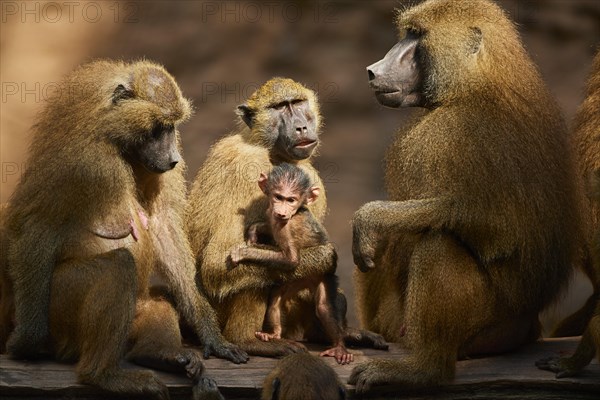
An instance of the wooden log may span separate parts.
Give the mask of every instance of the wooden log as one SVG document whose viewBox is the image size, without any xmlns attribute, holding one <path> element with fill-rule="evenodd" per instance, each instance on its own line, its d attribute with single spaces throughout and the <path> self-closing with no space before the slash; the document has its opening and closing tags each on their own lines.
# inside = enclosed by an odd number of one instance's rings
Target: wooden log
<svg viewBox="0 0 600 400">
<path fill-rule="evenodd" d="M 537 369 L 534 364 L 537 359 L 553 355 L 567 355 L 572 353 L 577 345 L 579 338 L 544 340 L 523 348 L 517 352 L 494 357 L 466 360 L 458 362 L 455 381 L 440 387 L 417 391 L 411 391 L 393 386 L 377 388 L 368 398 L 428 399 L 454 400 L 459 399 L 546 399 L 555 400 L 600 399 L 600 366 L 596 359 L 577 377 L 556 379 L 553 373 Z M 31 362 L 10 360 L 4 354 L 0 359 L 0 398 L 4 400 L 13 399 L 80 399 L 91 400 L 117 398 L 90 386 L 77 384 L 74 366 L 48 361 Z M 206 359 L 207 374 L 216 380 L 223 395 L 228 399 L 258 399 L 264 378 L 278 361 L 254 356 L 246 365 L 236 365 L 220 359 Z M 355 363 L 345 366 L 338 366 L 332 358 L 324 358 L 334 369 L 345 383 L 353 367 L 359 363 L 374 359 L 402 359 L 407 352 L 392 344 L 389 352 L 368 349 L 352 350 L 355 355 Z M 168 385 L 172 399 L 191 399 L 191 385 L 187 378 L 173 374 L 157 372 L 158 377 Z M 353 387 L 348 385 L 349 398 L 355 398 Z M 317 354 L 321 347 L 310 346 L 311 352 Z M 142 368 L 130 364 L 124 363 L 125 368 Z"/>
</svg>

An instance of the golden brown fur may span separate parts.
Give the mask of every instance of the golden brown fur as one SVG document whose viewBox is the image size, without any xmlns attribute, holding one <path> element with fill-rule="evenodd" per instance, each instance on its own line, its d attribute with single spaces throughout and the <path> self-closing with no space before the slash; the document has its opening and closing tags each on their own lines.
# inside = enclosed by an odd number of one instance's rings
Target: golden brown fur
<svg viewBox="0 0 600 400">
<path fill-rule="evenodd" d="M 595 58 L 585 100 L 579 109 L 575 121 L 574 141 L 576 145 L 580 177 L 583 182 L 585 193 L 584 209 L 586 214 L 584 219 L 589 222 L 586 240 L 588 258 L 585 264 L 585 271 L 592 282 L 594 291 L 582 309 L 562 322 L 556 330 L 554 334 L 576 334 L 585 329 L 580 343 L 573 357 L 563 358 L 557 357 L 541 360 L 537 363 L 538 367 L 556 372 L 558 377 L 564 377 L 578 374 L 596 356 L 600 358 L 600 52 Z"/>
<path fill-rule="evenodd" d="M 569 280 L 576 242 L 579 234 L 574 180 L 565 124 L 538 71 L 526 53 L 514 25 L 497 5 L 488 0 L 431 0 L 399 13 L 397 24 L 402 35 L 407 28 L 419 35 L 425 102 L 429 110 L 400 132 L 386 155 L 386 186 L 392 202 L 373 202 L 362 207 L 354 217 L 355 245 L 373 244 L 375 268 L 367 273 L 355 272 L 360 320 L 366 328 L 383 334 L 387 340 L 403 342 L 413 353 L 404 360 L 372 362 L 357 366 L 350 380 L 361 392 L 376 384 L 395 382 L 408 385 L 434 384 L 452 379 L 458 356 L 507 351 L 536 338 L 539 333 L 538 313 L 554 301 Z"/>
<path fill-rule="evenodd" d="M 116 392 L 167 398 L 167 389 L 152 373 L 125 371 L 117 365 L 125 350 L 129 359 L 144 365 L 185 372 L 197 382 L 202 372 L 201 353 L 182 347 L 177 313 L 168 301 L 150 296 L 150 278 L 160 278 L 177 305 L 177 310 L 204 343 L 206 353 L 228 354 L 233 348 L 220 335 L 213 309 L 196 288 L 194 261 L 183 226 L 186 194 L 182 162 L 163 173 L 149 172 L 148 166 L 158 166 L 158 158 L 147 165 L 141 163 L 139 156 L 159 128 L 169 132 L 169 154 L 178 156 L 179 138 L 176 126 L 190 116 L 190 107 L 174 80 L 161 66 L 145 61 L 130 63 L 98 61 L 77 68 L 62 81 L 60 92 L 49 100 L 36 125 L 29 160 L 29 166 L 11 200 L 6 223 L 9 242 L 7 277 L 3 276 L 2 303 L 10 301 L 5 290 L 8 284 L 13 289 L 16 308 L 16 327 L 7 344 L 13 357 L 36 357 L 45 347 L 59 359 L 78 360 L 78 380 Z"/>
<path fill-rule="evenodd" d="M 311 164 L 310 159 L 289 159 L 275 153 L 276 145 L 271 121 L 270 106 L 284 100 L 303 99 L 307 101 L 311 119 L 318 133 L 320 122 L 318 103 L 313 92 L 290 79 L 274 78 L 263 85 L 247 100 L 246 107 L 252 114 L 251 128 L 244 126 L 218 142 L 212 147 L 204 164 L 195 179 L 189 197 L 190 206 L 188 220 L 191 245 L 197 260 L 200 282 L 216 310 L 226 338 L 244 347 L 250 354 L 273 356 L 280 356 L 299 349 L 289 343 L 279 341 L 259 342 L 254 333 L 262 329 L 269 290 L 275 283 L 301 279 L 307 276 L 334 272 L 336 264 L 333 246 L 329 244 L 301 251 L 301 261 L 295 271 L 290 273 L 271 271 L 258 265 L 242 264 L 236 268 L 229 269 L 226 261 L 232 247 L 244 243 L 244 234 L 250 225 L 263 220 L 267 206 L 267 200 L 256 183 L 261 172 L 268 172 L 273 165 L 284 161 L 295 164 L 304 170 L 320 190 L 321 195 L 309 208 L 318 221 L 322 222 L 327 208 L 324 188 L 317 172 Z"/>
<path fill-rule="evenodd" d="M 579 171 L 579 180 L 583 188 L 583 199 L 582 204 L 585 226 L 586 239 L 583 251 L 582 263 L 583 269 L 592 282 L 594 292 L 581 309 L 561 322 L 554 330 L 553 336 L 577 336 L 583 332 L 595 309 L 596 300 L 600 295 L 600 264 L 593 261 L 593 244 L 600 229 L 600 203 L 597 199 L 597 179 L 595 175 L 600 169 L 600 55 L 596 55 L 587 88 L 586 98 L 580 107 L 575 118 L 573 139 Z"/>
<path fill-rule="evenodd" d="M 342 400 L 346 398 L 345 389 L 334 370 L 318 358 L 306 353 L 301 353 L 288 356 L 279 361 L 277 365 L 264 380 L 261 400 Z"/>
</svg>

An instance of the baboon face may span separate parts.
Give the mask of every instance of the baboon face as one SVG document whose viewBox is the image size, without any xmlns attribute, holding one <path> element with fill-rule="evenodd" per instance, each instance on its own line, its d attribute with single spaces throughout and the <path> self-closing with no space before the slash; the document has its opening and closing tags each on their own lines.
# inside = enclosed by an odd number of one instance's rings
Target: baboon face
<svg viewBox="0 0 600 400">
<path fill-rule="evenodd" d="M 314 92 L 300 84 L 288 78 L 273 78 L 260 87 L 246 102 L 238 107 L 238 114 L 251 130 L 249 136 L 271 151 L 272 155 L 283 161 L 295 161 L 309 158 L 319 143 L 320 118 L 318 104 Z"/>
<path fill-rule="evenodd" d="M 418 56 L 420 35 L 415 31 L 408 30 L 403 39 L 390 49 L 383 59 L 367 67 L 370 86 L 374 90 L 378 103 L 391 108 L 424 106 L 424 97 L 422 91 L 422 66 Z"/>
<path fill-rule="evenodd" d="M 175 128 L 171 125 L 167 125 L 157 124 L 152 131 L 147 133 L 142 141 L 136 144 L 131 152 L 134 160 L 138 162 L 151 173 L 163 173 L 172 169 L 177 165 L 181 158 L 178 148 Z"/>
<path fill-rule="evenodd" d="M 255 112 L 246 105 L 242 105 L 237 108 L 242 113 L 242 118 L 251 129 L 261 129 L 273 152 L 273 153 L 285 160 L 301 160 L 310 157 L 317 146 L 319 141 L 317 130 L 317 118 L 307 98 L 288 98 L 270 105 L 260 112 Z"/>
<path fill-rule="evenodd" d="M 285 159 L 299 160 L 309 158 L 313 151 L 318 144 L 318 137 L 316 131 L 316 125 L 314 115 L 310 108 L 308 101 L 299 99 L 293 99 L 275 104 L 269 110 L 271 120 L 274 127 L 273 132 L 277 132 L 277 138 L 275 143 L 274 150 Z"/>
</svg>

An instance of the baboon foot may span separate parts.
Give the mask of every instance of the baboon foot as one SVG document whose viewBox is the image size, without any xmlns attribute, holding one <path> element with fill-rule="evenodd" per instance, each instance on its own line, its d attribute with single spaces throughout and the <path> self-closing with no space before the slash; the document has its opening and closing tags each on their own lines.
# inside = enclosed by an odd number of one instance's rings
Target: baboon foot
<svg viewBox="0 0 600 400">
<path fill-rule="evenodd" d="M 388 350 L 389 346 L 385 340 L 383 336 L 367 330 L 362 330 L 354 328 L 347 328 L 344 338 L 344 341 L 346 345 L 350 346 L 371 348 L 383 350 Z"/>
<path fill-rule="evenodd" d="M 204 370 L 203 357 L 199 351 L 189 348 L 183 348 L 172 351 L 161 354 L 158 351 L 156 355 L 141 355 L 129 354 L 127 358 L 134 363 L 151 368 L 165 371 L 181 373 L 184 372 L 193 382 L 197 382 L 200 378 Z"/>
<path fill-rule="evenodd" d="M 327 356 L 333 357 L 336 359 L 337 363 L 343 365 L 351 363 L 354 359 L 353 353 L 349 353 L 345 347 L 340 345 L 321 352 L 320 355 L 324 357 Z"/>
<path fill-rule="evenodd" d="M 193 387 L 193 400 L 226 400 L 219 391 L 216 381 L 210 378 L 202 377 Z"/>
<path fill-rule="evenodd" d="M 120 369 L 113 369 L 97 374 L 84 374 L 80 375 L 80 382 L 96 386 L 102 389 L 115 393 L 132 396 L 144 396 L 151 399 L 162 400 L 169 400 L 169 393 L 166 385 L 157 379 L 157 378 L 151 371 L 128 371 Z"/>
<path fill-rule="evenodd" d="M 571 360 L 570 358 L 563 358 L 554 356 L 538 360 L 535 364 L 539 369 L 550 371 L 556 373 L 556 378 L 561 378 L 575 376 L 580 370 Z"/>
</svg>

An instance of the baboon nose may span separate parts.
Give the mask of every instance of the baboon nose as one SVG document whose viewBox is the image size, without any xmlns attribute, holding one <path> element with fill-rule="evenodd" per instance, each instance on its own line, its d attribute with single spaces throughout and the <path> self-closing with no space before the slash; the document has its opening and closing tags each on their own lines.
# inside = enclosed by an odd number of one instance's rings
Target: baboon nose
<svg viewBox="0 0 600 400">
<path fill-rule="evenodd" d="M 373 71 L 372 70 L 367 68 L 367 69 L 369 80 L 370 81 L 374 80 L 376 77 Z"/>
<path fill-rule="evenodd" d="M 296 133 L 299 135 L 301 135 L 307 132 L 307 127 L 305 126 L 301 127 L 297 127 L 296 129 Z"/>
<path fill-rule="evenodd" d="M 179 161 L 172 161 L 170 164 L 170 168 L 173 169 L 175 168 Z"/>
</svg>

